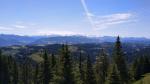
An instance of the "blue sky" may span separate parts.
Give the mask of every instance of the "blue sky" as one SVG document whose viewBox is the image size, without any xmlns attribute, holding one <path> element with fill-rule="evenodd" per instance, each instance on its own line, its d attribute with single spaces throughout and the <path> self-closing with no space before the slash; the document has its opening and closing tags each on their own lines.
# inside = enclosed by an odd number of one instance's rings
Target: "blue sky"
<svg viewBox="0 0 150 84">
<path fill-rule="evenodd" d="M 0 0 L 0 33 L 5 34 L 31 35 L 48 35 L 53 34 L 68 35 L 81 34 L 79 35 L 101 36 L 115 36 L 119 35 L 123 37 L 145 37 L 150 38 L 150 5 L 150 0 Z"/>
</svg>

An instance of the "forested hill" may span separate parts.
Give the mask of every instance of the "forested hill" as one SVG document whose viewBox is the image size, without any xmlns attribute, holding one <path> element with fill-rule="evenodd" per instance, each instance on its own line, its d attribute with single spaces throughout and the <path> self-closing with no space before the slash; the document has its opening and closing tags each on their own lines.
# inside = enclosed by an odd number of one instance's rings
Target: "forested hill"
<svg viewBox="0 0 150 84">
<path fill-rule="evenodd" d="M 2 50 L 4 55 L 8 55 L 8 56 L 10 55 L 17 58 L 19 61 L 24 60 L 23 58 L 27 56 L 29 57 L 36 53 L 40 52 L 45 49 L 48 50 L 49 55 L 51 53 L 58 55 L 60 54 L 60 49 L 62 46 L 62 44 L 49 44 L 45 45 L 43 44 L 41 45 L 32 45 L 20 46 L 22 45 L 18 46 L 15 46 L 1 47 L 1 51 Z M 101 48 L 105 48 L 105 49 L 111 58 L 114 47 L 114 43 L 110 42 L 105 42 L 103 43 L 93 43 L 77 44 L 70 44 L 69 49 L 71 51 L 72 55 L 76 57 L 79 56 L 79 51 L 82 50 L 83 54 L 87 55 L 88 54 L 90 55 L 92 60 L 94 61 L 96 57 L 100 52 L 101 54 L 100 50 Z M 150 45 L 140 44 L 127 43 L 123 43 L 122 48 L 123 46 L 123 50 L 127 60 L 129 61 L 127 62 L 131 62 L 137 55 L 138 53 L 138 55 L 142 55 L 143 53 L 148 55 L 150 54 L 149 50 L 150 52 Z"/>
<path fill-rule="evenodd" d="M 100 37 L 91 37 L 75 35 L 73 36 L 60 36 L 56 35 L 42 36 L 25 36 L 13 35 L 1 34 L 0 37 L 0 46 L 5 46 L 20 45 L 29 45 L 44 44 L 59 44 L 66 43 L 73 44 L 94 43 L 112 42 L 115 42 L 115 38 L 117 37 L 108 36 Z M 135 43 L 146 44 L 150 44 L 150 39 L 144 38 L 140 38 L 128 37 L 124 37 L 126 38 L 122 38 L 121 41 L 124 43 Z"/>
<path fill-rule="evenodd" d="M 115 43 L 107 43 L 109 42 L 98 44 L 62 44 L 40 45 L 35 45 L 17 46 L 1 47 L 0 52 L 0 84 L 135 84 L 144 84 L 149 81 L 147 81 L 150 75 L 144 75 L 150 73 L 150 46 L 148 45 L 128 43 L 121 43 L 120 39 L 118 36 L 117 39 Z"/>
</svg>

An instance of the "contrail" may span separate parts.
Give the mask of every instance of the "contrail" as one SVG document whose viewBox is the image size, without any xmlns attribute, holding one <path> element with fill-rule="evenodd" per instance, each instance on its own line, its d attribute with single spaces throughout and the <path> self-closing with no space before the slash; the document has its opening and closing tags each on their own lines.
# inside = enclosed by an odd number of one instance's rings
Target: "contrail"
<svg viewBox="0 0 150 84">
<path fill-rule="evenodd" d="M 85 0 L 81 0 L 81 3 L 83 7 L 87 17 L 93 29 L 95 29 L 95 25 L 91 16 L 90 17 L 90 13 L 85 2 Z"/>
</svg>

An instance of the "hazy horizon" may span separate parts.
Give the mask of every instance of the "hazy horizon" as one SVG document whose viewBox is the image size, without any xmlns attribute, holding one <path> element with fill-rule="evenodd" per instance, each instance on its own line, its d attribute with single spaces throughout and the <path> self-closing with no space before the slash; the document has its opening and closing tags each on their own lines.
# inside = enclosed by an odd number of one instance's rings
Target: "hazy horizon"
<svg viewBox="0 0 150 84">
<path fill-rule="evenodd" d="M 61 37 L 74 36 L 80 36 L 92 38 L 93 36 L 93 38 L 102 37 L 115 37 L 119 36 L 121 38 L 141 38 L 150 39 L 150 38 L 146 37 L 138 36 L 140 37 L 136 36 L 124 36 L 116 35 L 117 36 L 106 35 L 102 36 L 98 35 L 100 36 L 94 35 L 86 35 L 76 34 L 72 35 L 74 34 L 70 35 L 64 35 L 56 34 L 42 35 L 25 35 L 11 34 L 0 34 L 1 35 L 8 35 L 12 36 L 10 35 L 21 36 L 34 37 L 39 37 L 37 36 L 41 37 L 39 36 L 44 37 L 56 37 L 60 36 Z"/>
<path fill-rule="evenodd" d="M 1 10 L 0 19 L 0 34 L 8 34 L 21 35 L 34 36 L 41 35 L 39 36 L 48 35 L 74 35 L 95 36 L 116 36 L 118 35 L 122 37 L 143 37 L 150 38 L 150 33 L 149 35 L 150 28 L 147 28 L 150 26 L 149 21 L 150 23 L 150 1 L 148 0 L 124 0 L 126 1 L 118 0 L 37 0 L 1 0 L 0 3 L 0 12 Z"/>
</svg>

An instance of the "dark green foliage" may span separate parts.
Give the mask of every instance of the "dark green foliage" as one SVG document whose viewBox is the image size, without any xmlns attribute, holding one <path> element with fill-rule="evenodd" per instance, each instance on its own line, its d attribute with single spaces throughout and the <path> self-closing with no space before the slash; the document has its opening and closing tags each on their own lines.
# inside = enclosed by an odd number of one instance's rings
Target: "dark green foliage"
<svg viewBox="0 0 150 84">
<path fill-rule="evenodd" d="M 51 68 L 54 68 L 56 65 L 56 59 L 53 53 L 51 56 Z"/>
<path fill-rule="evenodd" d="M 132 65 L 131 74 L 132 74 L 133 80 L 137 80 L 140 79 L 141 76 L 140 71 L 139 60 L 137 59 L 135 59 Z"/>
<path fill-rule="evenodd" d="M 3 76 L 3 66 L 2 53 L 0 49 L 0 84 L 2 84 Z"/>
<path fill-rule="evenodd" d="M 75 51 L 76 52 L 74 53 L 74 50 L 78 50 L 75 45 L 62 45 L 62 47 L 61 52 L 56 52 L 55 48 L 54 48 L 55 54 L 47 53 L 52 51 L 44 51 L 44 54 L 42 54 L 42 57 L 40 52 L 35 51 L 29 52 L 34 54 L 36 58 L 40 57 L 40 61 L 33 60 L 31 56 L 27 56 L 31 54 L 25 54 L 28 52 L 23 52 L 26 50 L 22 49 L 23 53 L 18 56 L 22 55 L 25 57 L 20 57 L 20 58 L 14 55 L 10 56 L 4 55 L 0 50 L 0 84 L 106 84 L 132 84 L 128 82 L 130 81 L 128 73 L 129 71 L 126 62 L 122 49 L 120 39 L 118 36 L 116 43 L 115 48 L 113 52 L 113 59 L 110 61 L 106 52 L 102 48 L 101 50 L 95 61 L 95 57 L 97 54 L 95 48 L 90 49 L 92 48 L 90 47 L 94 45 L 89 44 L 85 44 L 81 47 L 83 51 L 84 52 L 76 53 L 80 51 Z M 137 58 L 136 58 L 132 65 L 131 77 L 136 80 L 141 79 L 141 77 L 145 74 L 150 72 L 150 63 L 149 50 L 145 52 L 140 51 L 140 53 L 143 53 Z M 89 53 L 92 58 L 88 57 L 86 52 L 90 52 Z M 49 49 L 55 47 L 57 46 L 54 46 L 49 48 Z M 87 59 L 84 58 L 87 56 Z M 109 64 L 109 63 L 113 63 L 114 64 Z M 58 49 L 58 44 L 57 47 Z M 110 68 L 109 70 L 107 69 Z"/>
<path fill-rule="evenodd" d="M 11 76 L 10 71 L 11 73 L 10 64 L 11 60 L 9 60 L 9 57 L 5 56 L 3 56 L 1 50 L 0 52 L 0 84 L 7 84 L 11 83 Z"/>
<path fill-rule="evenodd" d="M 1 84 L 9 84 L 10 82 L 10 76 L 9 72 L 10 74 L 8 62 L 8 58 L 7 57 L 2 60 L 5 60 L 7 61 L 4 61 L 3 66 L 3 81 L 2 79 L 3 83 Z"/>
<path fill-rule="evenodd" d="M 19 84 L 19 74 L 18 65 L 16 61 L 14 59 L 13 70 L 13 84 Z"/>
<path fill-rule="evenodd" d="M 61 78 L 63 78 L 62 83 L 63 84 L 75 84 L 73 71 L 73 67 L 72 63 L 73 65 L 72 61 L 72 57 L 71 56 L 67 45 L 64 45 L 62 51 L 63 49 L 63 58 L 64 56 L 62 63 L 63 63 L 62 74 L 63 77 Z"/>
<path fill-rule="evenodd" d="M 88 54 L 87 59 L 86 72 L 86 84 L 96 84 L 96 81 L 93 68 L 91 60 Z"/>
<path fill-rule="evenodd" d="M 40 75 L 39 64 L 36 64 L 34 74 L 34 84 L 40 84 Z"/>
<path fill-rule="evenodd" d="M 118 74 L 120 74 L 116 65 L 117 64 L 113 64 L 111 67 L 111 70 L 109 74 L 108 80 L 106 84 L 122 84 L 121 80 L 120 79 L 120 75 Z"/>
<path fill-rule="evenodd" d="M 87 83 L 85 81 L 85 77 L 84 64 L 83 65 L 84 62 L 81 51 L 80 50 L 79 61 L 79 68 L 80 80 L 84 83 L 82 84 Z"/>
<path fill-rule="evenodd" d="M 133 77 L 135 80 L 139 80 L 143 75 L 150 72 L 150 62 L 148 57 L 146 56 L 140 56 L 140 57 L 135 59 L 132 65 L 132 73 L 131 73 Z"/>
<path fill-rule="evenodd" d="M 142 75 L 150 72 L 150 60 L 148 56 L 143 56 L 143 59 L 139 58 L 142 60 L 143 60 L 141 64 L 142 64 L 143 68 L 142 66 L 142 71 L 143 71 Z"/>
<path fill-rule="evenodd" d="M 22 74 L 21 73 L 22 79 L 22 83 L 25 84 L 31 84 L 32 80 L 32 72 L 33 68 L 32 70 L 31 60 L 29 58 L 25 58 L 25 59 L 22 65 L 21 64 L 21 68 Z"/>
<path fill-rule="evenodd" d="M 119 36 L 118 35 L 117 40 L 115 46 L 114 53 L 114 57 L 113 58 L 115 63 L 116 63 L 118 71 L 120 72 L 120 76 L 122 81 L 122 84 L 127 84 L 129 80 L 129 76 L 126 63 L 124 56 L 124 53 L 123 53 L 121 44 Z"/>
<path fill-rule="evenodd" d="M 96 73 L 97 83 L 100 84 L 104 84 L 106 81 L 106 79 L 108 75 L 107 71 L 108 73 L 109 64 L 109 60 L 107 56 L 107 53 L 103 50 L 105 49 L 101 49 L 99 56 L 97 56 L 96 61 Z"/>
<path fill-rule="evenodd" d="M 49 61 L 47 52 L 45 50 L 44 54 L 43 59 L 44 57 L 43 68 L 43 84 L 49 84 L 49 83 L 52 78 L 52 74 L 50 65 L 50 61 Z"/>
</svg>

